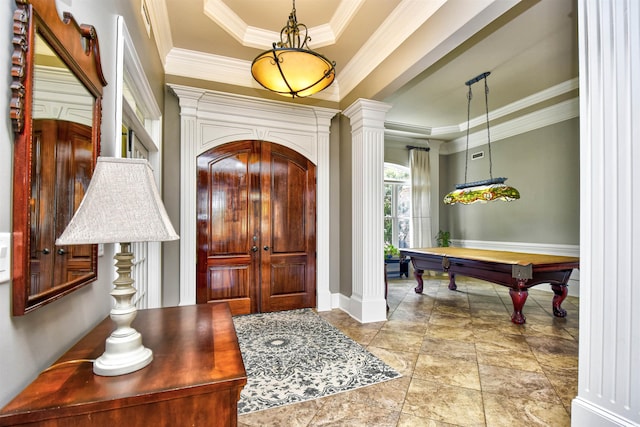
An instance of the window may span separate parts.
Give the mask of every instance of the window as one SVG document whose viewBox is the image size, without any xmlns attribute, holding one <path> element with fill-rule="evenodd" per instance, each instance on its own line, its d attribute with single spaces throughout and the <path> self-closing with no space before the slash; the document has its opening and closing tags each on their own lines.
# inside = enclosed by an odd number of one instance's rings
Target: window
<svg viewBox="0 0 640 427">
<path fill-rule="evenodd" d="M 411 189 L 409 168 L 391 163 L 385 163 L 384 174 L 384 241 L 390 243 L 399 248 L 404 248 L 411 247 L 411 234 L 410 230 L 411 218 Z"/>
</svg>

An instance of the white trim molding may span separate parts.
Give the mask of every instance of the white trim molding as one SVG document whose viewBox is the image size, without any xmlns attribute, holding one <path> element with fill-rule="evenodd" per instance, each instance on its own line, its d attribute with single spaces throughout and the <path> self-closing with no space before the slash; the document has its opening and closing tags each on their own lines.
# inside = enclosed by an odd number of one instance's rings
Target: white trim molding
<svg viewBox="0 0 640 427">
<path fill-rule="evenodd" d="M 352 268 L 352 291 L 347 312 L 361 323 L 375 322 L 386 320 L 386 306 L 384 279 L 383 236 L 380 231 L 383 227 L 384 141 L 384 118 L 391 105 L 371 100 L 359 99 L 344 111 L 344 115 L 350 119 L 352 139 L 352 250 L 351 258 Z"/>
<path fill-rule="evenodd" d="M 602 1 L 598 0 L 578 0 L 579 73 L 580 83 L 580 202 L 581 282 L 578 397 L 572 401 L 571 416 L 572 426 L 640 426 L 640 319 L 637 314 L 640 301 L 635 267 L 640 257 L 640 199 L 634 197 L 640 189 L 640 149 L 640 123 L 637 119 L 640 108 L 640 86 L 637 81 L 640 70 L 640 2 L 633 0 Z"/>
<path fill-rule="evenodd" d="M 522 116 L 506 122 L 491 126 L 491 142 L 493 142 L 504 139 L 547 126 L 562 122 L 579 116 L 579 102 L 578 98 L 573 98 Z M 443 154 L 450 154 L 466 151 L 466 137 L 460 137 L 446 144 L 446 153 L 443 149 Z M 487 143 L 486 130 L 483 130 L 469 134 L 469 149 L 481 146 Z"/>
<path fill-rule="evenodd" d="M 317 285 L 317 310 L 324 311 L 332 309 L 332 299 L 330 291 L 329 232 L 329 140 L 331 120 L 339 110 L 325 108 L 296 105 L 178 85 L 169 85 L 179 99 L 181 120 L 181 143 L 180 246 L 180 305 L 187 305 L 196 303 L 196 160 L 198 155 L 212 148 L 229 142 L 248 139 L 274 142 L 292 149 L 303 155 L 316 165 L 317 181 L 316 191 L 317 237 Z"/>
</svg>

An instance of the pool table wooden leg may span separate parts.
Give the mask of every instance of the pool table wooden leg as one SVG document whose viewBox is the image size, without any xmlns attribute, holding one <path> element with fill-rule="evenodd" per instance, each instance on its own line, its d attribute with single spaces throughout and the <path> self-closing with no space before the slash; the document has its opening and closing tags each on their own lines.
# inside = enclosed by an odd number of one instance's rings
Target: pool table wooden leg
<svg viewBox="0 0 640 427">
<path fill-rule="evenodd" d="M 514 311 L 511 318 L 512 322 L 516 324 L 525 324 L 526 319 L 522 312 L 522 309 L 525 303 L 528 296 L 528 289 L 524 288 L 515 289 L 510 287 L 509 292 L 513 303 Z"/>
<path fill-rule="evenodd" d="M 564 301 L 568 293 L 568 289 L 566 285 L 558 284 L 552 284 L 551 287 L 555 295 L 554 296 L 552 302 L 553 312 L 554 316 L 559 317 L 566 317 L 567 311 L 561 307 L 562 302 Z"/>
<path fill-rule="evenodd" d="M 455 273 L 450 272 L 448 273 L 449 277 L 449 282 L 448 289 L 451 290 L 457 290 L 457 285 L 455 281 Z"/>
<path fill-rule="evenodd" d="M 423 270 L 415 269 L 414 270 L 414 277 L 417 281 L 417 285 L 414 289 L 415 293 L 422 293 L 423 291 L 423 277 L 422 279 Z"/>
</svg>

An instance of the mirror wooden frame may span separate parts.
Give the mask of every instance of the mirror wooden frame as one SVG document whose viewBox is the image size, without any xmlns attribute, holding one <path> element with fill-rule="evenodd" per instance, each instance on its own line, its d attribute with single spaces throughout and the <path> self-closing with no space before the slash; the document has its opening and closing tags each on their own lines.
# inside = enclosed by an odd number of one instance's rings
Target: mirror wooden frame
<svg viewBox="0 0 640 427">
<path fill-rule="evenodd" d="M 65 12 L 61 20 L 53 0 L 15 0 L 17 7 L 13 19 L 13 49 L 11 72 L 12 76 L 10 114 L 15 137 L 13 175 L 12 312 L 14 316 L 20 316 L 57 299 L 97 279 L 97 245 L 92 245 L 91 272 L 76 279 L 55 285 L 46 291 L 31 296 L 30 246 L 31 238 L 31 200 L 33 141 L 33 118 L 32 113 L 34 92 L 35 36 L 41 37 L 57 55 L 93 97 L 91 138 L 92 146 L 92 171 L 100 150 L 101 111 L 103 88 L 107 84 L 102 73 L 98 41 L 94 27 L 77 23 L 71 14 Z"/>
</svg>

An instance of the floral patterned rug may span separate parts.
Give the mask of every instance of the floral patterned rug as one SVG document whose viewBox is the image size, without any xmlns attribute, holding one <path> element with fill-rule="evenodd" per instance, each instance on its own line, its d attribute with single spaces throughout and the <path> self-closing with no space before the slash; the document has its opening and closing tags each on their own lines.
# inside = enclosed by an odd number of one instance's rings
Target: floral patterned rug
<svg viewBox="0 0 640 427">
<path fill-rule="evenodd" d="M 237 316 L 233 318 L 247 374 L 247 383 L 242 391 L 237 413 L 243 414 L 318 398 L 397 378 L 401 375 L 323 319 L 312 308 L 288 311 Z"/>
</svg>

